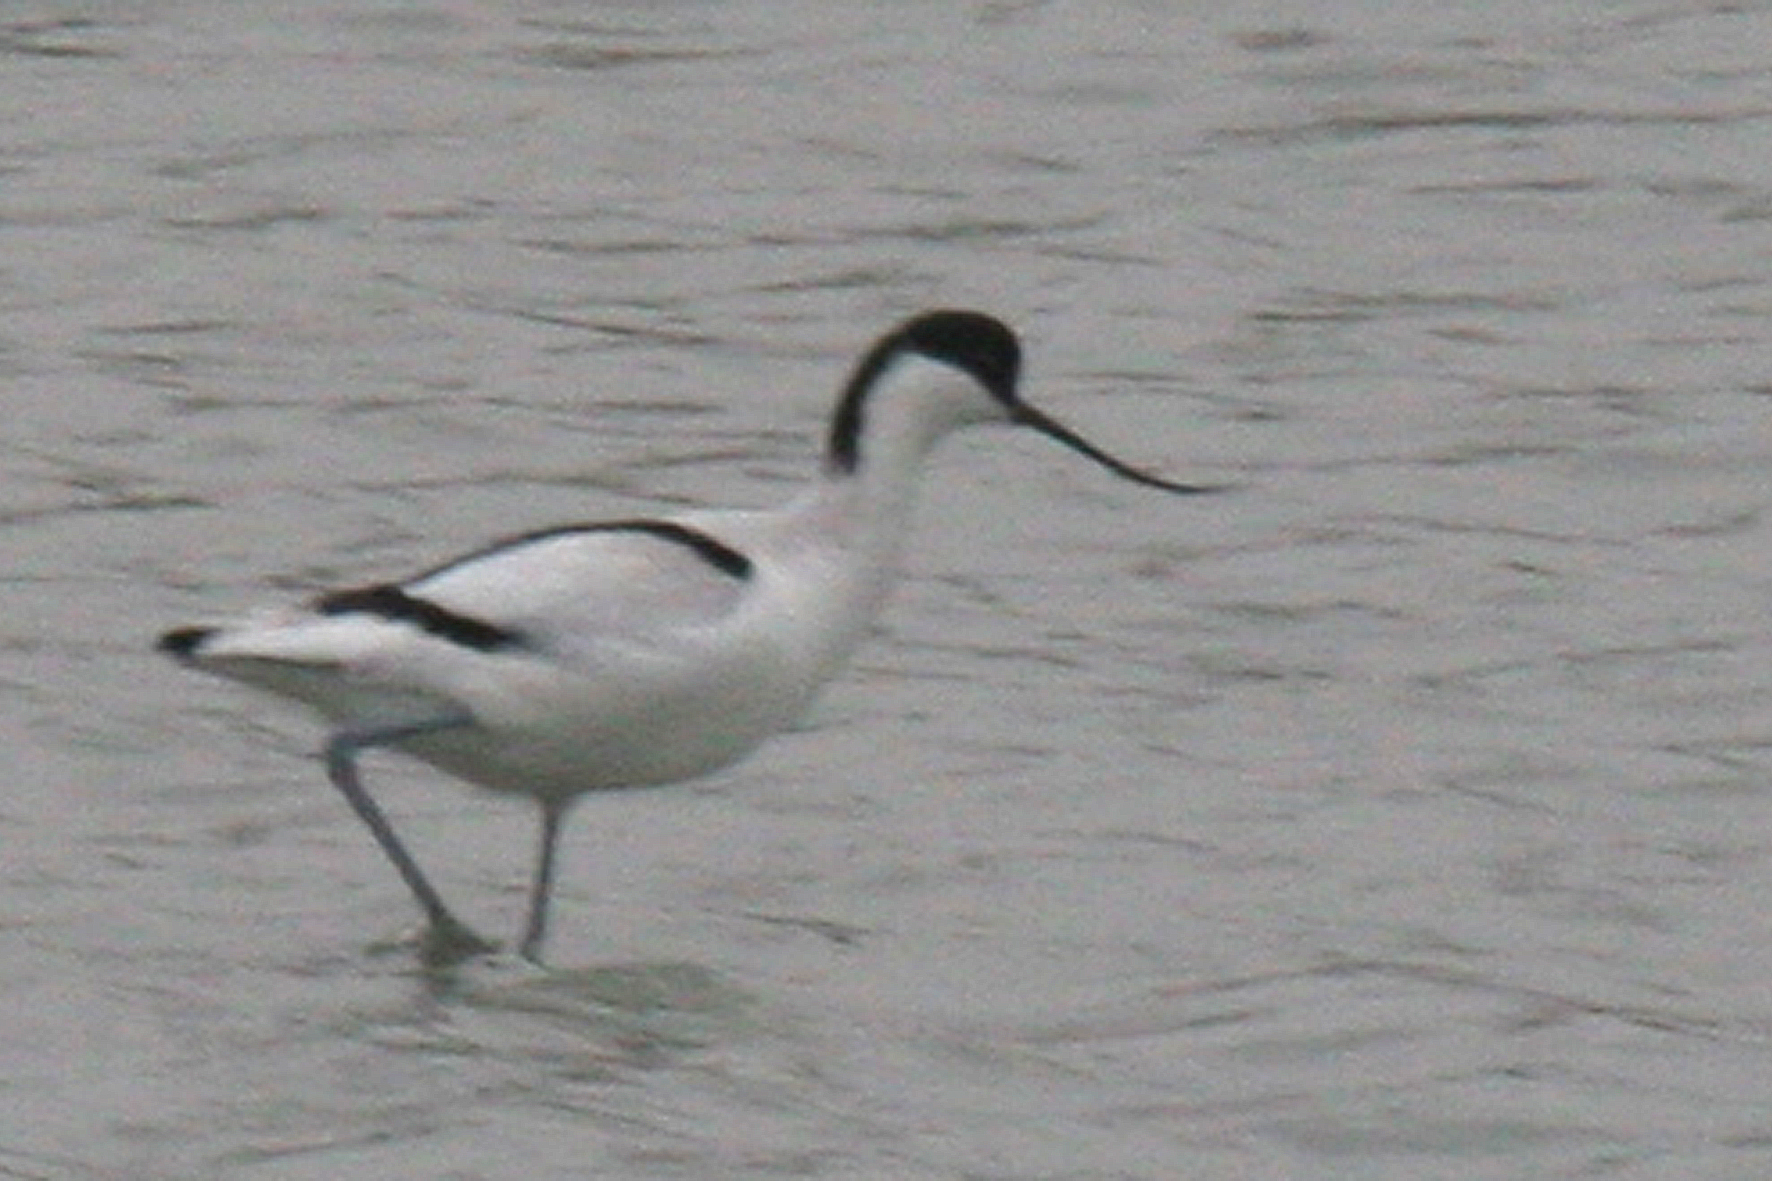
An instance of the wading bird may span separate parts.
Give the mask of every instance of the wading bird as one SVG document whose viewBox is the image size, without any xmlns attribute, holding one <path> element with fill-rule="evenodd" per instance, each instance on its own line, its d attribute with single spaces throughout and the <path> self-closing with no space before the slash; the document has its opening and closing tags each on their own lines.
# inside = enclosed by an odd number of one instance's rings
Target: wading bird
<svg viewBox="0 0 1772 1181">
<path fill-rule="evenodd" d="M 187 665 L 306 703 L 330 722 L 326 771 L 404 879 L 428 920 L 424 951 L 432 961 L 451 961 L 492 949 L 449 910 L 359 779 L 358 758 L 366 750 L 391 747 L 482 787 L 532 797 L 540 806 L 541 828 L 521 953 L 534 961 L 541 956 L 561 824 L 573 802 L 586 792 L 674 783 L 725 767 L 792 723 L 862 640 L 895 575 L 924 458 L 942 437 L 959 426 L 996 423 L 1030 427 L 1131 481 L 1176 494 L 1210 489 L 1166 481 L 1126 465 L 1020 398 L 1021 346 L 1004 323 L 979 312 L 942 310 L 918 315 L 885 334 L 863 356 L 837 397 L 819 471 L 804 494 L 779 509 L 710 511 L 559 526 L 516 536 L 403 579 L 326 593 L 296 608 L 261 614 L 232 625 L 185 627 L 164 633 L 157 646 Z"/>
</svg>

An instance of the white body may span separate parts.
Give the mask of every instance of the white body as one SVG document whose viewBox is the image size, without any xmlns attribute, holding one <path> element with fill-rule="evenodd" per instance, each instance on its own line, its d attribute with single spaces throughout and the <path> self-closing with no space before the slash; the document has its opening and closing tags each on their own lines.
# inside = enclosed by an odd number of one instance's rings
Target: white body
<svg viewBox="0 0 1772 1181">
<path fill-rule="evenodd" d="M 671 518 L 750 558 L 751 570 L 743 579 L 717 568 L 692 549 L 642 532 L 569 532 L 490 551 L 402 584 L 405 590 L 441 608 L 523 634 L 522 645 L 481 652 L 401 622 L 364 614 L 327 615 L 304 609 L 265 614 L 215 632 L 195 659 L 204 669 L 305 702 L 341 728 L 382 730 L 457 714 L 469 724 L 399 741 L 399 748 L 480 786 L 558 801 L 592 790 L 664 784 L 698 776 L 731 763 L 795 720 L 866 634 L 889 589 L 907 529 L 917 466 L 935 441 L 957 422 L 992 410 L 970 379 L 946 366 L 911 357 L 893 377 L 892 398 L 878 398 L 867 463 L 859 472 L 825 473 L 795 502 L 775 511 L 705 511 Z"/>
<path fill-rule="evenodd" d="M 1132 469 L 1019 399 L 1020 347 L 1008 327 L 981 313 L 937 310 L 912 319 L 879 340 L 863 357 L 838 398 L 820 474 L 803 497 L 776 511 L 701 512 L 667 519 L 579 526 L 518 538 L 399 583 L 358 588 L 226 628 L 179 628 L 161 637 L 160 648 L 183 662 L 311 704 L 334 724 L 326 755 L 328 773 L 398 870 L 429 918 L 431 950 L 450 958 L 490 947 L 453 917 L 359 780 L 355 759 L 361 749 L 393 745 L 475 784 L 530 796 L 541 804 L 542 827 L 523 953 L 539 959 L 561 818 L 574 798 L 587 791 L 674 783 L 726 766 L 792 723 L 865 635 L 889 588 L 908 529 L 918 468 L 941 436 L 968 423 L 999 422 L 1032 427 L 1127 479 L 1175 492 L 1196 492 Z"/>
</svg>

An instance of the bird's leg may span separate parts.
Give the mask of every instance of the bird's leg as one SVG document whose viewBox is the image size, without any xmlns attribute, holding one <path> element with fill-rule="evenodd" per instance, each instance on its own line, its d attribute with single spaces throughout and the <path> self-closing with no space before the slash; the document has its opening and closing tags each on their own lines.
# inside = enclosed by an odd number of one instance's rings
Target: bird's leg
<svg viewBox="0 0 1772 1181">
<path fill-rule="evenodd" d="M 468 724 L 464 717 L 451 716 L 418 723 L 340 731 L 331 736 L 324 751 L 328 775 L 394 865 L 424 911 L 428 922 L 424 956 L 435 962 L 452 962 L 496 949 L 496 945 L 481 938 L 450 912 L 394 831 L 384 813 L 362 785 L 355 765 L 358 754 L 365 749 L 394 744 L 406 739 Z"/>
<path fill-rule="evenodd" d="M 521 944 L 521 955 L 539 965 L 546 930 L 548 910 L 553 880 L 557 845 L 563 819 L 569 805 L 570 800 L 542 799 L 541 804 L 541 830 L 536 865 L 529 898 L 529 910 L 525 934 Z"/>
</svg>

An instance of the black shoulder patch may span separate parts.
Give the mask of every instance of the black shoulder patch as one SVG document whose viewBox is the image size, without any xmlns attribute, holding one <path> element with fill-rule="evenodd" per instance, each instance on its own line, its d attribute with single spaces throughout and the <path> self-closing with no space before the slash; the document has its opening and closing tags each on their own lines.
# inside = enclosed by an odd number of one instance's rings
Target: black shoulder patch
<svg viewBox="0 0 1772 1181">
<path fill-rule="evenodd" d="M 367 614 L 391 621 L 409 623 L 430 634 L 470 649 L 489 652 L 520 643 L 521 635 L 510 629 L 450 610 L 426 599 L 411 594 L 394 584 L 378 584 L 371 586 L 328 593 L 313 601 L 313 608 L 324 615 Z"/>
</svg>

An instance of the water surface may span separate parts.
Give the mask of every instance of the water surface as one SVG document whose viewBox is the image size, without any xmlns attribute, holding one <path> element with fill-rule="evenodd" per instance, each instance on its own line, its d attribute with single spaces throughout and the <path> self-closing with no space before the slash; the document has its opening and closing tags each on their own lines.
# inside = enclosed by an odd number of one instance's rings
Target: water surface
<svg viewBox="0 0 1772 1181">
<path fill-rule="evenodd" d="M 1772 661 L 1765 635 L 1772 175 L 1771 15 L 1757 5 L 1280 3 L 1183 12 L 1162 4 L 339 4 L 293 17 L 283 5 L 189 3 L 16 5 L 0 24 L 0 365 L 9 410 L 0 485 L 5 540 L 0 945 L 12 1014 L 0 1030 L 0 1175 L 25 1178 L 1112 1177 L 1762 1177 L 1772 1166 L 1772 927 L 1767 918 Z M 1141 495 L 1034 438 L 976 433 L 938 457 L 908 578 L 885 630 L 800 733 L 696 788 L 589 800 L 569 830 L 549 971 L 501 960 L 428 976 L 398 940 L 413 916 L 396 880 L 322 779 L 313 724 L 286 707 L 181 673 L 146 650 L 160 628 L 341 582 L 396 574 L 518 528 L 698 501 L 771 504 L 806 473 L 828 399 L 857 350 L 902 314 L 931 305 L 981 305 L 1021 327 L 1032 354 L 1030 396 L 1139 463 L 1238 490 L 1197 503 Z M 368 774 L 450 899 L 485 929 L 516 930 L 532 817 L 387 756 Z"/>
</svg>

